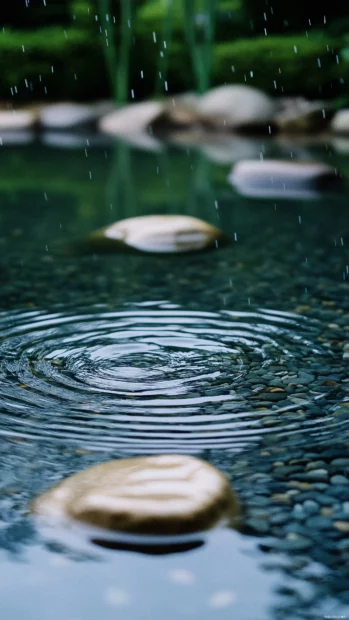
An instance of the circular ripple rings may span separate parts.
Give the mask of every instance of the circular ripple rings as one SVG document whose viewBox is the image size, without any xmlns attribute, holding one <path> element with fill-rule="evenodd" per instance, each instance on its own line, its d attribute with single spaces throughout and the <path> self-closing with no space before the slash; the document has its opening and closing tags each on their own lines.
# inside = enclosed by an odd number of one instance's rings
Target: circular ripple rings
<svg viewBox="0 0 349 620">
<path fill-rule="evenodd" d="M 0 314 L 0 435 L 75 443 L 81 446 L 136 454 L 172 451 L 195 452 L 216 447 L 239 450 L 269 433 L 290 434 L 298 430 L 292 418 L 265 404 L 269 400 L 251 380 L 256 371 L 271 372 L 267 369 L 275 363 L 280 365 L 282 378 L 284 365 L 293 358 L 300 364 L 304 350 L 312 348 L 315 356 L 326 355 L 317 342 L 318 328 L 316 322 L 293 314 L 263 310 L 255 312 L 194 312 L 164 303 L 133 305 L 114 312 L 98 305 L 91 313 L 61 310 L 54 313 L 40 311 L 10 312 Z M 315 419 L 308 430 L 316 432 L 317 424 Z"/>
</svg>

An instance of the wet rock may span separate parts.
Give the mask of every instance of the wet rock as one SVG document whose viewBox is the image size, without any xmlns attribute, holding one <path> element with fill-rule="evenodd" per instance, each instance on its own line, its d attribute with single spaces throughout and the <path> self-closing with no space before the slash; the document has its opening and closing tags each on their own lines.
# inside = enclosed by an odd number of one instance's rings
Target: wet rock
<svg viewBox="0 0 349 620">
<path fill-rule="evenodd" d="M 345 134 L 349 134 L 349 109 L 344 109 L 337 112 L 334 116 L 331 123 L 331 130 L 337 133 Z"/>
<path fill-rule="evenodd" d="M 186 93 L 172 97 L 166 104 L 165 113 L 169 123 L 179 126 L 196 125 L 199 121 L 199 110 L 198 112 L 200 98 L 194 93 Z"/>
<path fill-rule="evenodd" d="M 334 527 L 341 532 L 346 533 L 344 534 L 349 534 L 349 521 L 337 521 L 333 523 L 333 525 Z"/>
<path fill-rule="evenodd" d="M 36 122 L 37 118 L 36 113 L 32 110 L 0 110 L 0 131 L 7 131 L 11 132 L 16 131 L 24 131 L 33 128 Z"/>
<path fill-rule="evenodd" d="M 86 104 L 68 103 L 59 103 L 46 106 L 41 109 L 39 115 L 39 122 L 42 127 L 49 130 L 67 130 L 80 129 L 84 127 L 91 127 L 96 125 L 99 119 L 111 109 L 112 104 L 108 102 L 103 102 L 90 105 Z"/>
<path fill-rule="evenodd" d="M 203 221 L 193 217 L 178 215 L 155 215 L 153 216 L 143 216 L 122 220 L 97 232 L 91 236 L 90 243 L 100 250 L 111 250 L 124 247 L 147 253 L 181 253 L 197 251 L 215 246 L 224 241 L 224 235 L 219 229 Z"/>
<path fill-rule="evenodd" d="M 316 197 L 319 191 L 332 189 L 341 185 L 341 179 L 334 168 L 320 162 L 301 162 L 277 160 L 257 160 L 253 161 L 241 161 L 236 164 L 228 179 L 242 195 L 272 198 L 270 197 L 289 198 L 309 198 Z"/>
<path fill-rule="evenodd" d="M 161 102 L 153 101 L 147 101 L 128 105 L 114 111 L 102 118 L 99 123 L 99 127 L 102 131 L 113 135 L 124 136 L 144 132 L 156 122 L 165 115 L 166 104 Z"/>
<path fill-rule="evenodd" d="M 281 551 L 296 552 L 300 552 L 308 550 L 313 544 L 311 540 L 303 536 L 294 534 L 294 535 L 290 534 L 291 537 L 286 539 L 279 542 L 277 546 Z"/>
<path fill-rule="evenodd" d="M 319 504 L 315 501 L 311 499 L 308 499 L 304 501 L 303 507 L 305 511 L 308 515 L 312 515 L 317 513 L 318 511 L 319 513 Z"/>
<path fill-rule="evenodd" d="M 271 124 L 276 110 L 276 103 L 268 95 L 257 89 L 243 85 L 224 85 L 211 90 L 201 98 L 198 108 L 199 114 L 202 122 L 212 127 L 222 129 L 254 129 L 265 127 Z"/>
<path fill-rule="evenodd" d="M 55 486 L 33 502 L 32 509 L 34 513 L 49 519 L 72 519 L 109 530 L 152 535 L 183 534 L 206 530 L 224 522 L 232 525 L 239 514 L 239 505 L 227 479 L 222 473 L 210 465 L 193 457 L 172 455 L 116 460 L 97 465 L 70 477 Z"/>
<path fill-rule="evenodd" d="M 338 474 L 333 476 L 330 479 L 331 484 L 336 485 L 349 485 L 349 481 L 345 476 Z"/>
<path fill-rule="evenodd" d="M 279 130 L 286 133 L 304 133 L 321 131 L 325 129 L 330 122 L 331 112 L 327 110 L 325 102 L 310 102 L 301 97 L 295 98 L 285 99 L 281 101 L 281 109 L 276 115 L 274 119 L 276 125 Z"/>
</svg>

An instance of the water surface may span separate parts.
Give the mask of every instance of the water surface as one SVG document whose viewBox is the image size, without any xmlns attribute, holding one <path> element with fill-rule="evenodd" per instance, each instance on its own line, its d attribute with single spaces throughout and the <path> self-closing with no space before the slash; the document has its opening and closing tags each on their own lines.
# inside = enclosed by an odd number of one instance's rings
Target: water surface
<svg viewBox="0 0 349 620">
<path fill-rule="evenodd" d="M 316 618 L 327 613 L 343 613 L 348 601 L 346 537 L 334 528 L 325 536 L 317 521 L 310 528 L 305 517 L 297 523 L 289 500 L 277 500 L 292 489 L 301 494 L 333 492 L 333 514 L 345 522 L 346 485 L 301 479 L 310 463 L 314 469 L 328 467 L 330 474 L 347 476 L 346 465 L 334 466 L 335 457 L 346 459 L 349 439 L 348 377 L 343 346 L 349 338 L 347 193 L 319 196 L 307 201 L 240 197 L 227 181 L 232 163 L 241 156 L 316 159 L 330 163 L 349 175 L 349 155 L 328 142 L 309 144 L 241 139 L 222 145 L 215 143 L 175 146 L 158 143 L 156 152 L 147 152 L 119 143 L 93 144 L 83 136 L 57 145 L 57 136 L 46 136 L 42 143 L 2 147 L 0 183 L 1 260 L 0 273 L 0 440 L 1 444 L 0 507 L 2 570 L 1 610 L 4 617 L 44 619 L 64 616 L 72 620 L 116 617 L 119 608 L 125 618 L 137 619 L 149 608 L 149 617 L 230 617 L 233 612 L 241 619 Z M 245 506 L 245 533 L 218 532 L 196 551 L 159 557 L 91 548 L 78 553 L 62 543 L 45 541 L 25 511 L 32 496 L 80 469 L 109 458 L 166 452 L 191 453 L 211 461 L 229 475 Z M 163 257 L 124 254 L 67 256 L 60 249 L 95 230 L 121 218 L 156 213 L 178 213 L 196 216 L 221 227 L 231 238 L 230 245 L 201 254 Z M 298 534 L 312 543 L 302 549 L 291 546 Z M 289 520 L 281 522 L 285 510 Z"/>
</svg>

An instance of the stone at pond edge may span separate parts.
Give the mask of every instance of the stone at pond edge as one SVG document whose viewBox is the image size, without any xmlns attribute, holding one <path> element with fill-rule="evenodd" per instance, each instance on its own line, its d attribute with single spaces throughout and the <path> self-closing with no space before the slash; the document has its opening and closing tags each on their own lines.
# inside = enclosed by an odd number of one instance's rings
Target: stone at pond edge
<svg viewBox="0 0 349 620">
<path fill-rule="evenodd" d="M 233 526 L 239 515 L 239 504 L 227 478 L 214 467 L 194 457 L 175 455 L 163 455 L 150 457 L 116 460 L 97 465 L 70 477 L 55 486 L 32 503 L 32 512 L 46 519 L 57 521 L 71 519 L 109 530 L 131 533 L 154 535 L 168 535 L 187 534 L 206 530 L 223 523 Z"/>
<path fill-rule="evenodd" d="M 272 123 L 274 115 L 276 111 L 276 103 L 267 95 L 263 92 L 251 87 L 243 85 L 225 85 L 213 89 L 201 97 L 198 107 L 198 112 L 201 120 L 213 127 L 218 127 L 222 129 L 240 129 L 252 127 L 263 127 Z"/>
<path fill-rule="evenodd" d="M 339 134 L 349 134 L 349 109 L 344 109 L 338 111 L 334 116 L 331 123 L 331 130 Z"/>
<path fill-rule="evenodd" d="M 45 106 L 40 110 L 39 117 L 39 121 L 42 128 L 53 130 L 72 130 L 87 127 L 94 127 L 99 119 L 113 107 L 112 102 L 104 101 L 93 104 L 80 104 L 69 102 L 58 103 Z"/>
<path fill-rule="evenodd" d="M 273 160 L 245 160 L 237 163 L 229 176 L 229 180 L 238 190 L 241 194 L 250 196 L 265 197 L 295 198 L 300 197 L 304 198 L 316 196 L 319 191 L 341 187 L 343 181 L 334 168 L 320 162 Z"/>
<path fill-rule="evenodd" d="M 126 248 L 148 253 L 183 253 L 197 251 L 216 246 L 225 239 L 221 230 L 199 219 L 190 216 L 178 215 L 153 215 L 125 219 L 115 223 L 91 235 L 88 242 L 91 248 L 102 251 Z"/>
<path fill-rule="evenodd" d="M 293 133 L 316 132 L 323 131 L 328 125 L 331 119 L 332 112 L 328 107 L 327 103 L 319 101 L 315 101 L 311 102 L 301 97 L 283 98 L 278 101 L 280 108 L 274 119 L 276 125 L 279 130 L 288 133 Z"/>
<path fill-rule="evenodd" d="M 14 131 L 31 129 L 35 125 L 36 121 L 36 113 L 32 110 L 0 110 L 0 131 Z"/>
<path fill-rule="evenodd" d="M 119 136 L 138 133 L 144 131 L 164 115 L 165 107 L 165 103 L 154 101 L 134 103 L 118 109 L 105 116 L 100 120 L 99 127 L 101 131 Z"/>
</svg>

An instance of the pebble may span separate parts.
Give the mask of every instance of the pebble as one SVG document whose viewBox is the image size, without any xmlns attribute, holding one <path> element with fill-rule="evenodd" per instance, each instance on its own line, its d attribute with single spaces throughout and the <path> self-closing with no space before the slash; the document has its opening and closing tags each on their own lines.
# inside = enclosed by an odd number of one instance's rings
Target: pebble
<svg viewBox="0 0 349 620">
<path fill-rule="evenodd" d="M 309 549 L 313 544 L 311 540 L 302 536 L 295 535 L 295 537 L 289 538 L 283 540 L 278 544 L 278 548 L 283 551 L 296 552 L 304 551 Z"/>
<path fill-rule="evenodd" d="M 280 513 L 273 515 L 270 519 L 270 524 L 275 526 L 279 525 L 283 525 L 287 523 L 289 520 L 289 513 L 285 513 L 281 512 Z"/>
<path fill-rule="evenodd" d="M 261 533 L 261 534 L 265 534 L 268 533 L 269 529 L 269 525 L 267 521 L 263 519 L 255 518 L 251 518 L 246 520 L 246 524 L 253 529 Z"/>
<path fill-rule="evenodd" d="M 316 514 L 318 511 L 319 513 L 319 504 L 315 501 L 311 499 L 307 499 L 309 500 L 304 501 L 303 505 L 304 511 L 308 514 Z"/>
<path fill-rule="evenodd" d="M 323 530 L 332 528 L 331 527 L 331 520 L 323 516 L 313 516 L 308 518 L 306 522 L 306 526 L 310 529 Z"/>
<path fill-rule="evenodd" d="M 349 485 L 349 481 L 345 476 L 341 475 L 335 475 L 330 478 L 330 480 L 331 484 L 336 485 Z"/>
<path fill-rule="evenodd" d="M 345 533 L 349 533 L 349 521 L 337 521 L 333 523 L 333 525 L 334 527 L 341 532 Z"/>
<path fill-rule="evenodd" d="M 328 478 L 328 471 L 325 469 L 321 468 L 319 469 L 311 470 L 302 476 L 302 479 L 307 480 L 324 480 Z"/>
<path fill-rule="evenodd" d="M 344 503 L 343 501 L 343 511 L 344 513 L 348 513 L 349 515 L 349 501 L 345 501 Z"/>
<path fill-rule="evenodd" d="M 349 458 L 338 458 L 331 461 L 331 466 L 338 468 L 347 467 L 349 467 Z"/>
<path fill-rule="evenodd" d="M 306 516 L 304 508 L 302 504 L 295 504 L 292 513 L 292 517 L 296 518 L 297 520 L 301 520 L 305 519 Z"/>
</svg>

